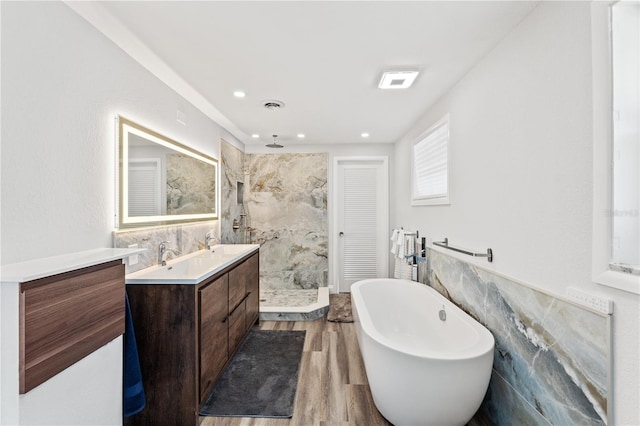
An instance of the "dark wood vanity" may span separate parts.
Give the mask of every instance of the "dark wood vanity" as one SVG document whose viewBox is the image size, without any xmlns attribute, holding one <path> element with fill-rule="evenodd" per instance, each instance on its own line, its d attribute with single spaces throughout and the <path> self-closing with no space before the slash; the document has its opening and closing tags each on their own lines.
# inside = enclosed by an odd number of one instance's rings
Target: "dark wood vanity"
<svg viewBox="0 0 640 426">
<path fill-rule="evenodd" d="M 198 284 L 128 284 L 127 289 L 136 337 L 147 403 L 141 412 L 124 420 L 125 425 L 199 425 L 198 411 L 253 324 L 258 321 L 259 307 L 259 251 L 254 251 Z"/>
</svg>

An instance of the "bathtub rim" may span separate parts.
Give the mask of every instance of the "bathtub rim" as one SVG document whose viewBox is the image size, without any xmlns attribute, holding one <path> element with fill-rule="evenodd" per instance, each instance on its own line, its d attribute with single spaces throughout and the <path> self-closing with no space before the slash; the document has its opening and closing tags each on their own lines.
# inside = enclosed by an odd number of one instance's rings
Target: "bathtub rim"
<svg viewBox="0 0 640 426">
<path fill-rule="evenodd" d="M 483 357 L 489 353 L 493 353 L 495 346 L 495 339 L 493 335 L 487 328 L 448 299 L 428 285 L 405 279 L 387 278 L 373 278 L 359 281 L 351 285 L 351 294 L 353 301 L 353 307 L 355 311 L 354 320 L 370 338 L 388 349 L 418 358 L 428 360 L 436 360 L 440 362 L 470 360 Z M 357 305 L 365 306 L 360 288 L 369 282 L 391 281 L 395 285 L 407 285 L 421 288 L 435 296 L 450 309 L 463 316 L 470 326 L 476 330 L 479 336 L 479 341 L 468 349 L 460 352 L 446 351 L 416 351 L 394 342 L 377 331 L 367 309 L 363 311 L 358 310 Z"/>
</svg>

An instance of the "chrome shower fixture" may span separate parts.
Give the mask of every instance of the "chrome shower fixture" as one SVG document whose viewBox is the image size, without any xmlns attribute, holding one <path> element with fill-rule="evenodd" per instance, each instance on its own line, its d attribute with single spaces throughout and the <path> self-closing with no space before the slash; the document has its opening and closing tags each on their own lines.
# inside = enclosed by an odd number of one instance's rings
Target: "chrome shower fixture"
<svg viewBox="0 0 640 426">
<path fill-rule="evenodd" d="M 277 143 L 277 137 L 279 136 L 274 134 L 273 137 L 273 142 L 269 144 L 264 145 L 269 148 L 283 148 L 283 145 Z"/>
</svg>

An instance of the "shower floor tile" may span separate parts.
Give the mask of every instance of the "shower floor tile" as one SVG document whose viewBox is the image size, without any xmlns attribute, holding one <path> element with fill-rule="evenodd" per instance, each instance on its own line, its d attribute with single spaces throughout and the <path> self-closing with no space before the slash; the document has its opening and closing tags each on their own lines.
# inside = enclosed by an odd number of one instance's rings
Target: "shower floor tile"
<svg viewBox="0 0 640 426">
<path fill-rule="evenodd" d="M 328 311 L 329 303 L 329 291 L 328 287 L 320 287 L 322 288 L 309 290 L 297 289 L 266 289 L 261 291 L 260 306 L 260 320 L 281 321 L 304 321 L 313 320 L 325 316 Z"/>
<path fill-rule="evenodd" d="M 281 290 L 263 290 L 260 294 L 260 306 L 279 307 L 304 307 L 316 303 L 318 300 L 318 289 L 283 289 Z"/>
</svg>

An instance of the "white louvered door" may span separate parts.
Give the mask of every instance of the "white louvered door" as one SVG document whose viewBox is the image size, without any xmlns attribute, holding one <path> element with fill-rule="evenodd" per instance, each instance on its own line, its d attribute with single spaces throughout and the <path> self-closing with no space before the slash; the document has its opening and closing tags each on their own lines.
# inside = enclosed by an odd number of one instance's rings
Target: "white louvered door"
<svg viewBox="0 0 640 426">
<path fill-rule="evenodd" d="M 338 250 L 338 288 L 340 292 L 350 291 L 351 284 L 363 279 L 388 276 L 388 260 L 386 239 L 388 219 L 388 175 L 386 161 L 352 161 L 338 162 L 337 178 L 338 204 L 337 208 Z"/>
<path fill-rule="evenodd" d="M 162 214 L 161 203 L 161 182 L 160 159 L 130 159 L 128 170 L 128 192 L 129 196 L 128 203 L 128 214 L 130 217 L 139 216 L 153 216 Z"/>
</svg>

